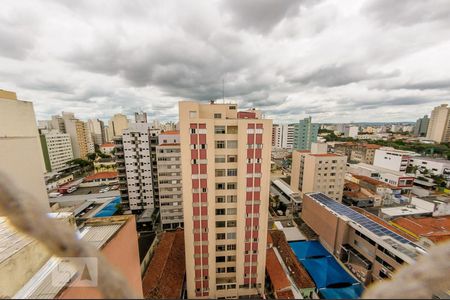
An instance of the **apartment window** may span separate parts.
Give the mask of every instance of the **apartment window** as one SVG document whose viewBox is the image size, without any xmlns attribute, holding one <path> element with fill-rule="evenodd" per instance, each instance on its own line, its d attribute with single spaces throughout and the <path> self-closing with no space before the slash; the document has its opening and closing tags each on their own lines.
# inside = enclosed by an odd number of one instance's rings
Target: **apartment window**
<svg viewBox="0 0 450 300">
<path fill-rule="evenodd" d="M 236 227 L 236 220 L 229 220 L 231 221 L 227 221 L 227 227 Z"/>
<path fill-rule="evenodd" d="M 216 245 L 216 251 L 225 251 L 226 247 L 225 245 Z"/>
<path fill-rule="evenodd" d="M 228 169 L 227 172 L 227 176 L 237 176 L 237 169 Z"/>
<path fill-rule="evenodd" d="M 231 245 L 227 245 L 227 250 L 229 251 L 236 250 L 236 244 L 229 244 Z"/>
<path fill-rule="evenodd" d="M 226 234 L 224 233 L 220 233 L 216 234 L 216 239 L 219 240 L 225 240 L 226 238 Z"/>
<path fill-rule="evenodd" d="M 227 256 L 227 262 L 232 262 L 236 261 L 236 256 L 234 255 L 230 256 Z"/>
<path fill-rule="evenodd" d="M 216 273 L 225 273 L 226 272 L 226 268 L 222 267 L 221 268 L 217 268 L 216 271 Z"/>
<path fill-rule="evenodd" d="M 215 134 L 225 134 L 226 132 L 225 126 L 215 126 Z"/>
<path fill-rule="evenodd" d="M 227 211 L 227 215 L 236 215 L 237 213 L 237 208 L 228 208 Z"/>
<path fill-rule="evenodd" d="M 227 162 L 237 162 L 237 155 L 228 155 L 227 158 Z"/>
<path fill-rule="evenodd" d="M 227 183 L 227 190 L 233 190 L 237 189 L 237 183 Z"/>
<path fill-rule="evenodd" d="M 225 196 L 217 196 L 216 199 L 216 203 L 225 203 Z"/>
<path fill-rule="evenodd" d="M 217 256 L 216 258 L 216 262 L 220 263 L 221 262 L 225 262 L 226 260 L 225 256 Z"/>
<path fill-rule="evenodd" d="M 225 235 L 227 235 L 227 239 L 236 239 L 236 233 L 234 232 L 230 232 Z"/>
<path fill-rule="evenodd" d="M 225 209 L 216 209 L 216 215 L 225 215 L 226 213 L 225 214 Z"/>
<path fill-rule="evenodd" d="M 236 203 L 237 201 L 237 196 L 235 195 L 229 195 L 225 198 L 227 198 L 227 203 Z"/>
<path fill-rule="evenodd" d="M 227 126 L 227 133 L 230 134 L 237 134 L 238 132 L 238 127 L 236 126 Z"/>
<path fill-rule="evenodd" d="M 216 190 L 225 190 L 225 183 L 216 183 Z"/>
<path fill-rule="evenodd" d="M 218 228 L 222 228 L 226 226 L 226 222 L 224 221 L 216 221 L 216 227 Z"/>
<path fill-rule="evenodd" d="M 237 140 L 230 140 L 228 141 L 227 142 L 227 148 L 232 149 L 238 148 L 237 147 Z"/>
<path fill-rule="evenodd" d="M 226 269 L 227 273 L 235 273 L 236 271 L 235 267 L 227 267 Z"/>
<path fill-rule="evenodd" d="M 225 147 L 225 141 L 216 141 L 215 144 L 217 149 L 224 149 Z"/>
<path fill-rule="evenodd" d="M 215 162 L 218 163 L 225 163 L 226 161 L 226 159 L 224 155 L 216 155 L 215 158 Z"/>
<path fill-rule="evenodd" d="M 217 177 L 221 177 L 225 176 L 225 169 L 216 169 L 215 172 L 215 176 Z"/>
<path fill-rule="evenodd" d="M 222 118 L 222 114 L 218 113 L 215 113 L 214 115 L 214 119 L 221 119 Z"/>
</svg>

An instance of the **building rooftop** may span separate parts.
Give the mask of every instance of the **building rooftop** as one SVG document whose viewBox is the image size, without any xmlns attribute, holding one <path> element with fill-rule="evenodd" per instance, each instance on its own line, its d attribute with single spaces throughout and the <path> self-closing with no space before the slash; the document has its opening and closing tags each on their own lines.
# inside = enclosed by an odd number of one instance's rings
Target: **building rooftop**
<svg viewBox="0 0 450 300">
<path fill-rule="evenodd" d="M 342 157 L 342 156 L 337 154 L 331 153 L 324 153 L 320 154 L 310 154 L 311 156 L 318 157 Z"/>
<path fill-rule="evenodd" d="M 143 279 L 143 292 L 145 298 L 160 299 L 176 299 L 181 298 L 183 288 L 185 273 L 184 233 L 181 229 L 174 232 L 166 232 L 162 233 L 161 239 L 155 250 L 154 254 L 149 264 Z"/>
<path fill-rule="evenodd" d="M 288 290 L 277 292 L 277 298 L 280 299 L 295 299 L 295 297 L 291 289 L 288 289 Z"/>
<path fill-rule="evenodd" d="M 413 234 L 416 238 L 425 237 L 431 240 L 436 243 L 450 239 L 450 216 L 446 216 L 442 217 L 401 217 L 393 220 L 392 223 L 395 226 L 400 227 L 409 232 Z"/>
<path fill-rule="evenodd" d="M 361 175 L 352 174 L 353 177 L 361 181 L 363 181 L 375 186 L 384 187 L 397 190 L 402 188 L 397 187 L 387 183 L 377 180 L 377 179 Z"/>
<path fill-rule="evenodd" d="M 448 160 L 440 158 L 435 158 L 419 156 L 420 157 L 413 157 L 412 160 L 419 160 L 442 163 L 446 164 L 450 164 L 450 160 Z"/>
<path fill-rule="evenodd" d="M 357 163 L 359 164 L 355 164 L 354 167 L 358 167 L 363 168 L 381 173 L 386 173 L 393 174 L 397 176 L 412 177 L 414 177 L 414 174 L 408 174 L 403 172 L 397 171 L 392 170 L 381 167 L 368 164 L 364 163 Z"/>
<path fill-rule="evenodd" d="M 69 274 L 61 272 L 52 272 L 59 267 L 62 259 L 55 256 L 52 256 L 42 267 L 16 294 L 13 298 L 24 299 L 51 299 L 57 297 L 65 287 L 51 283 L 56 281 L 61 283 L 65 280 L 69 284 L 75 274 Z M 81 229 L 79 235 L 81 239 L 88 242 L 98 249 L 103 248 L 108 242 L 122 227 L 126 222 L 132 218 L 131 216 L 116 216 L 114 217 L 100 218 L 88 220 Z M 61 276 L 61 278 L 55 279 L 55 275 Z"/>
<path fill-rule="evenodd" d="M 181 144 L 179 143 L 164 143 L 162 144 L 158 145 L 160 146 L 178 146 Z"/>
<path fill-rule="evenodd" d="M 100 147 L 106 148 L 107 147 L 113 147 L 116 145 L 113 143 L 104 143 L 103 145 L 102 143 Z"/>
<path fill-rule="evenodd" d="M 113 179 L 117 177 L 119 173 L 115 172 L 100 172 L 92 175 L 90 175 L 84 178 L 84 182 L 93 181 L 99 179 Z"/>
<path fill-rule="evenodd" d="M 277 257 L 273 248 L 268 248 L 266 256 L 266 269 L 272 283 L 274 291 L 276 292 L 284 290 L 290 288 L 291 285 Z"/>
<path fill-rule="evenodd" d="M 164 131 L 160 133 L 163 135 L 179 135 L 180 133 L 180 131 L 176 130 L 174 131 Z"/>
</svg>

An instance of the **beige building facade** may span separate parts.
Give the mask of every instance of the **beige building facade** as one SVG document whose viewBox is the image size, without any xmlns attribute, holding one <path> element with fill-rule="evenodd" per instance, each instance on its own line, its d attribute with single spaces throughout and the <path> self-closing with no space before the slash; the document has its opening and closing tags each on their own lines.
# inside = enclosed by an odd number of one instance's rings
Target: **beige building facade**
<svg viewBox="0 0 450 300">
<path fill-rule="evenodd" d="M 179 105 L 180 135 L 182 170 L 182 180 L 186 257 L 186 273 L 188 298 L 205 298 L 240 297 L 262 295 L 264 291 L 270 174 L 272 121 L 261 117 L 261 113 L 255 110 L 238 112 L 235 104 L 203 104 L 191 101 L 181 101 Z"/>
<path fill-rule="evenodd" d="M 0 171 L 9 177 L 18 189 L 34 197 L 35 200 L 48 208 L 48 197 L 46 191 L 44 180 L 44 176 L 45 168 L 38 130 L 32 102 L 18 100 L 16 94 L 8 91 L 0 90 Z"/>
<path fill-rule="evenodd" d="M 321 192 L 340 202 L 342 201 L 344 183 L 346 168 L 347 157 L 331 153 L 327 153 L 323 149 L 315 151 L 317 148 L 314 142 L 312 145 L 312 151 L 293 151 L 292 156 L 291 187 L 292 191 L 299 191 L 301 195 L 312 192 Z"/>
<path fill-rule="evenodd" d="M 62 118 L 64 121 L 64 125 L 66 133 L 69 134 L 71 140 L 74 158 L 80 158 L 85 159 L 87 158 L 87 154 L 92 153 L 95 151 L 94 145 L 90 131 L 87 123 L 75 118 L 74 114 L 69 112 L 62 112 Z"/>
<path fill-rule="evenodd" d="M 116 114 L 109 120 L 108 124 L 108 128 L 109 132 L 108 133 L 109 139 L 112 139 L 116 136 L 122 136 L 124 130 L 128 128 L 129 126 L 129 121 L 127 117 L 125 115 L 121 114 Z"/>
<path fill-rule="evenodd" d="M 434 108 L 431 114 L 428 127 L 427 134 L 427 138 L 434 141 L 438 143 L 445 143 L 450 141 L 450 109 L 447 104 L 443 104 Z"/>
</svg>

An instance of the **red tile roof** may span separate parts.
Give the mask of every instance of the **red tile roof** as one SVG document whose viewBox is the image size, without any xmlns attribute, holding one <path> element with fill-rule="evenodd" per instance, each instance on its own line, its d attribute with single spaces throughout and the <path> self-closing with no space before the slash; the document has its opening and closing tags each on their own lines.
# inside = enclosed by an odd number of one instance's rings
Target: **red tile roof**
<svg viewBox="0 0 450 300">
<path fill-rule="evenodd" d="M 162 144 L 158 145 L 160 146 L 177 146 L 181 144 L 179 143 L 164 143 Z"/>
<path fill-rule="evenodd" d="M 104 147 L 102 148 L 109 147 L 113 147 L 116 145 L 112 143 L 105 143 L 103 144 L 99 147 Z"/>
<path fill-rule="evenodd" d="M 174 232 L 166 232 L 162 233 L 160 241 L 156 248 L 153 256 L 149 264 L 143 279 L 143 290 L 144 298 L 151 299 L 181 299 L 185 273 L 185 253 L 184 234 L 182 230 L 178 230 Z"/>
<path fill-rule="evenodd" d="M 289 289 L 285 291 L 276 292 L 276 298 L 279 299 L 295 299 L 295 297 L 291 289 Z"/>
<path fill-rule="evenodd" d="M 393 224 L 410 232 L 418 237 L 425 237 L 431 240 L 435 243 L 450 239 L 450 216 L 444 216 L 442 217 L 402 217 L 392 220 Z"/>
<path fill-rule="evenodd" d="M 273 248 L 268 248 L 266 256 L 266 270 L 269 276 L 271 283 L 272 281 L 273 288 L 275 292 L 283 290 L 290 287 L 291 285 L 277 257 Z"/>
<path fill-rule="evenodd" d="M 85 177 L 84 180 L 85 182 L 97 180 L 95 179 L 112 179 L 117 178 L 118 174 L 117 172 L 101 172 Z"/>
<path fill-rule="evenodd" d="M 160 133 L 163 135 L 179 135 L 180 133 L 180 131 L 176 131 L 178 130 L 174 131 L 166 131 Z"/>
<path fill-rule="evenodd" d="M 353 177 L 360 180 L 360 181 L 364 181 L 375 186 L 379 186 L 386 187 L 392 189 L 401 189 L 401 188 L 378 180 L 373 178 L 361 175 L 358 175 L 351 173 Z"/>
</svg>

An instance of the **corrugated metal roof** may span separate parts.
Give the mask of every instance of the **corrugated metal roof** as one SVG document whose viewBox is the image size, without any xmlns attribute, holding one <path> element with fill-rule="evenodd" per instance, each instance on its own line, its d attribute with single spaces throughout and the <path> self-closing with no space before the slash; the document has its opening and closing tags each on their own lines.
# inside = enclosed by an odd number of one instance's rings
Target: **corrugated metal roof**
<svg viewBox="0 0 450 300">
<path fill-rule="evenodd" d="M 50 299 L 54 298 L 58 295 L 62 288 L 60 285 L 53 284 L 54 280 L 61 282 L 66 279 L 69 283 L 69 278 L 72 278 L 76 272 L 71 273 L 70 277 L 69 277 L 67 273 L 59 272 L 53 272 L 59 265 L 61 261 L 60 258 L 53 256 L 47 262 L 22 288 L 13 298 L 18 299 Z M 108 240 L 120 229 L 124 222 L 120 223 L 110 224 L 101 224 L 89 226 L 85 226 L 80 233 L 81 239 L 90 243 L 98 249 L 105 245 Z M 52 277 L 56 275 L 60 278 Z"/>
<path fill-rule="evenodd" d="M 0 263 L 4 261 L 18 252 L 26 246 L 32 242 L 32 240 L 27 238 L 23 235 L 19 233 L 9 225 L 6 217 L 0 217 Z"/>
</svg>

